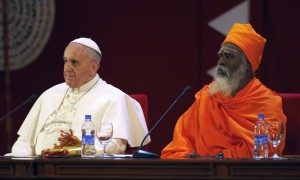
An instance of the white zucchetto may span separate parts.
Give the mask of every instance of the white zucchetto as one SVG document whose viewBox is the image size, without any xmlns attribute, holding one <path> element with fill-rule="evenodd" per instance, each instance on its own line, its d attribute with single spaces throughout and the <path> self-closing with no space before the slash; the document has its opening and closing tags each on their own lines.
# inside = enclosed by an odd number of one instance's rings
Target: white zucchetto
<svg viewBox="0 0 300 180">
<path fill-rule="evenodd" d="M 98 46 L 92 39 L 88 38 L 81 37 L 81 38 L 76 39 L 70 42 L 71 43 L 78 43 L 91 48 L 95 50 L 96 51 L 101 54 L 100 48 Z"/>
</svg>

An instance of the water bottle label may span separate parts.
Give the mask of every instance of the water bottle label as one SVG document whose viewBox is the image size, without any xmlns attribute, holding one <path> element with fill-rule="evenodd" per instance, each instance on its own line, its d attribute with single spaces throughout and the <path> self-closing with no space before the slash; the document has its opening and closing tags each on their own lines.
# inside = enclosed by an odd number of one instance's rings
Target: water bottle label
<svg viewBox="0 0 300 180">
<path fill-rule="evenodd" d="M 94 144 L 94 135 L 86 135 L 82 137 L 82 144 Z"/>
<path fill-rule="evenodd" d="M 268 136 L 266 135 L 262 136 L 255 136 L 254 139 L 254 144 L 256 145 L 267 144 L 268 140 Z"/>
</svg>

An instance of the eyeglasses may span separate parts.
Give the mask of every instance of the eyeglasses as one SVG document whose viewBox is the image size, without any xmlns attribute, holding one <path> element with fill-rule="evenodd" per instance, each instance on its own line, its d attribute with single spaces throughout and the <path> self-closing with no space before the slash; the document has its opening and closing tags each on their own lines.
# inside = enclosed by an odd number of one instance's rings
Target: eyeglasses
<svg viewBox="0 0 300 180">
<path fill-rule="evenodd" d="M 217 54 L 219 58 L 223 57 L 227 60 L 231 60 L 230 59 L 238 57 L 239 56 L 235 53 L 230 51 L 221 51 L 217 52 Z"/>
</svg>

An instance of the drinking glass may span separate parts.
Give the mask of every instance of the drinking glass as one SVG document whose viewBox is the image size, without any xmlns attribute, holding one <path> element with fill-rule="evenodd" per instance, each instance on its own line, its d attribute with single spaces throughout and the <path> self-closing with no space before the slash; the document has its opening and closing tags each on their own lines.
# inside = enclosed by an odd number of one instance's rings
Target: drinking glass
<svg viewBox="0 0 300 180">
<path fill-rule="evenodd" d="M 272 145 L 274 149 L 274 155 L 271 157 L 269 158 L 276 159 L 281 159 L 281 158 L 277 153 L 277 148 L 281 141 L 284 133 L 284 126 L 283 122 L 277 121 L 273 121 L 268 124 L 269 133 L 268 138 Z"/>
<path fill-rule="evenodd" d="M 105 151 L 106 145 L 110 142 L 113 135 L 113 124 L 111 123 L 101 123 L 97 130 L 97 138 L 99 141 L 104 147 L 104 149 L 103 156 L 106 157 L 108 156 Z"/>
</svg>

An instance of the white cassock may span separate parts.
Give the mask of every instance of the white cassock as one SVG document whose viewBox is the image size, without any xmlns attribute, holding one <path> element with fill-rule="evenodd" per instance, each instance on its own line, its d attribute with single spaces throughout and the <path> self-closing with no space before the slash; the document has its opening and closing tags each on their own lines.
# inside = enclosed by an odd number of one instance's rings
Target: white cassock
<svg viewBox="0 0 300 180">
<path fill-rule="evenodd" d="M 139 103 L 123 92 L 115 87 L 106 83 L 97 75 L 91 81 L 79 88 L 79 93 L 74 93 L 70 87 L 65 83 L 59 84 L 45 91 L 37 100 L 27 116 L 18 132 L 19 137 L 12 148 L 12 152 L 6 155 L 19 156 L 28 156 L 39 155 L 42 149 L 49 148 L 53 148 L 55 142 L 58 144 L 57 138 L 60 130 L 66 130 L 71 129 L 74 131 L 74 135 L 81 139 L 81 127 L 85 119 L 85 115 L 91 115 L 93 123 L 97 126 L 102 122 L 113 122 L 113 140 L 121 140 L 128 143 L 131 147 L 138 147 L 145 136 L 148 132 L 147 126 L 142 109 Z M 124 151 L 124 145 L 121 151 L 117 149 L 119 145 L 116 141 L 111 141 L 111 147 L 107 146 L 106 151 L 109 153 L 120 152 Z M 97 154 L 103 150 L 103 146 L 95 139 L 96 144 Z M 150 136 L 145 141 L 144 146 L 150 142 Z"/>
</svg>

